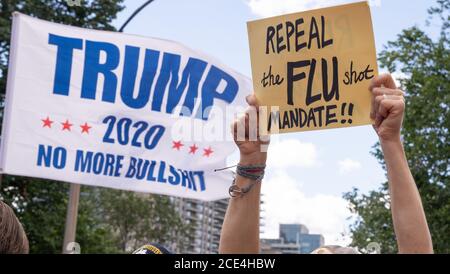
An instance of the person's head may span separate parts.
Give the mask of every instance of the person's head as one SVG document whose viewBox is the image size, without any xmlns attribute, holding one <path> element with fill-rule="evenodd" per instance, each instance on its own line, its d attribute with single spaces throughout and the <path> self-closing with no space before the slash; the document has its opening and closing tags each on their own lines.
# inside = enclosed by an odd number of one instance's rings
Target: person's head
<svg viewBox="0 0 450 274">
<path fill-rule="evenodd" d="M 10 207 L 1 201 L 0 202 L 0 254 L 27 254 L 29 251 L 29 243 L 22 225 L 19 221 Z"/>
<path fill-rule="evenodd" d="M 343 247 L 335 245 L 327 245 L 329 246 L 324 246 L 320 247 L 315 250 L 310 253 L 312 254 L 360 254 L 356 249 L 348 247 Z"/>
<path fill-rule="evenodd" d="M 159 244 L 154 243 L 150 243 L 148 244 L 143 246 L 133 252 L 133 254 L 172 254 L 172 252 L 171 252 L 163 246 Z"/>
</svg>

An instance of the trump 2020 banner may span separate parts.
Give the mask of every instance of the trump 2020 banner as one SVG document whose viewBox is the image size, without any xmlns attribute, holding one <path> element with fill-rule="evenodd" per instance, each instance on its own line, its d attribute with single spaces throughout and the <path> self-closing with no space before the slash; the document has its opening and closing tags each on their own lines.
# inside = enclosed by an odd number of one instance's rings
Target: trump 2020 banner
<svg viewBox="0 0 450 274">
<path fill-rule="evenodd" d="M 250 80 L 228 68 L 216 60 L 171 41 L 136 36 L 118 33 L 92 30 L 56 24 L 15 13 L 13 17 L 13 25 L 5 111 L 3 126 L 1 152 L 1 171 L 8 174 L 43 178 L 81 184 L 207 200 L 213 200 L 226 197 L 232 179 L 229 173 L 213 171 L 226 165 L 226 157 L 234 151 L 229 125 L 237 106 L 242 106 L 251 90 Z"/>
</svg>

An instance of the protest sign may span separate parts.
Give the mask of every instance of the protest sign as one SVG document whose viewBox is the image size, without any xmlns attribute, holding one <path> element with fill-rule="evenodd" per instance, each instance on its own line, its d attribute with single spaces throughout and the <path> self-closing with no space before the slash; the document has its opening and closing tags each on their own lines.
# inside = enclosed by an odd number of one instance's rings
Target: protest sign
<svg viewBox="0 0 450 274">
<path fill-rule="evenodd" d="M 260 106 L 267 106 L 262 115 L 260 129 L 263 134 L 280 133 L 355 126 L 370 124 L 370 94 L 368 90 L 370 81 L 378 72 L 370 12 L 367 1 L 351 4 L 285 15 L 248 22 L 248 28 L 254 89 Z"/>
<path fill-rule="evenodd" d="M 142 192 L 147 192 L 206 200 L 212 200 L 226 197 L 233 178 L 227 173 L 214 173 L 214 169 L 226 166 L 225 158 L 235 150 L 229 130 L 230 117 L 224 116 L 226 107 L 245 105 L 245 96 L 251 92 L 251 83 L 248 79 L 211 58 L 172 41 L 148 38 L 112 32 L 90 30 L 56 24 L 14 13 L 11 50 L 2 138 L 0 166 L 3 173 Z"/>
</svg>

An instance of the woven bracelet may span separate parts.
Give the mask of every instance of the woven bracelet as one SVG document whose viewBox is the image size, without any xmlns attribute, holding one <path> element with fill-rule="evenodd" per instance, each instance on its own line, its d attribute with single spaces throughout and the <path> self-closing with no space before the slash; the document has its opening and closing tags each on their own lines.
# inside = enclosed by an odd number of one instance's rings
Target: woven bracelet
<svg viewBox="0 0 450 274">
<path fill-rule="evenodd" d="M 233 180 L 233 184 L 230 186 L 229 191 L 230 196 L 234 198 L 235 197 L 242 197 L 252 189 L 254 185 L 262 181 L 262 180 L 264 176 L 265 165 L 248 165 L 250 166 L 237 165 L 236 173 L 241 176 L 245 178 L 247 178 L 253 181 L 252 183 L 247 186 L 243 187 L 242 188 L 236 185 L 236 179 Z"/>
</svg>

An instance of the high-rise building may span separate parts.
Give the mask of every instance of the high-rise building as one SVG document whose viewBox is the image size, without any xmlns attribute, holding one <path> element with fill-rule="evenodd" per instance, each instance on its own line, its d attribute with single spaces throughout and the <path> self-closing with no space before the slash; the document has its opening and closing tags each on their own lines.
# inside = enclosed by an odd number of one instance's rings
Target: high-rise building
<svg viewBox="0 0 450 274">
<path fill-rule="evenodd" d="M 286 243 L 290 243 L 297 242 L 297 238 L 298 238 L 300 234 L 309 234 L 309 230 L 308 229 L 305 225 L 301 224 L 280 224 L 279 227 L 279 238 L 283 238 Z"/>
<path fill-rule="evenodd" d="M 172 246 L 172 248 L 176 253 L 193 254 L 214 254 L 218 253 L 220 238 L 222 227 L 229 201 L 229 198 L 210 202 L 206 202 L 197 200 L 182 198 L 173 198 L 173 201 L 182 218 L 191 224 L 192 230 L 189 237 L 183 247 Z M 261 217 L 260 224 L 260 232 L 264 224 L 263 217 Z M 261 208 L 263 203 L 263 199 L 261 196 Z"/>
<path fill-rule="evenodd" d="M 301 234 L 299 238 L 300 248 L 300 253 L 303 254 L 308 254 L 310 253 L 319 247 L 324 245 L 324 237 L 320 234 Z"/>
<path fill-rule="evenodd" d="M 324 245 L 324 237 L 320 234 L 309 234 L 309 230 L 305 225 L 299 224 L 280 224 L 279 229 L 279 239 L 261 239 L 261 253 L 271 254 L 275 254 L 279 253 L 284 254 L 302 254 L 309 253 L 321 246 Z"/>
<path fill-rule="evenodd" d="M 191 224 L 192 232 L 190 237 L 183 248 L 176 250 L 177 253 L 196 254 L 205 254 L 218 253 L 218 250 L 221 230 L 228 204 L 229 199 L 224 199 L 210 202 L 206 202 L 197 200 L 181 198 L 176 198 L 174 202 L 181 215 L 182 218 Z"/>
</svg>

